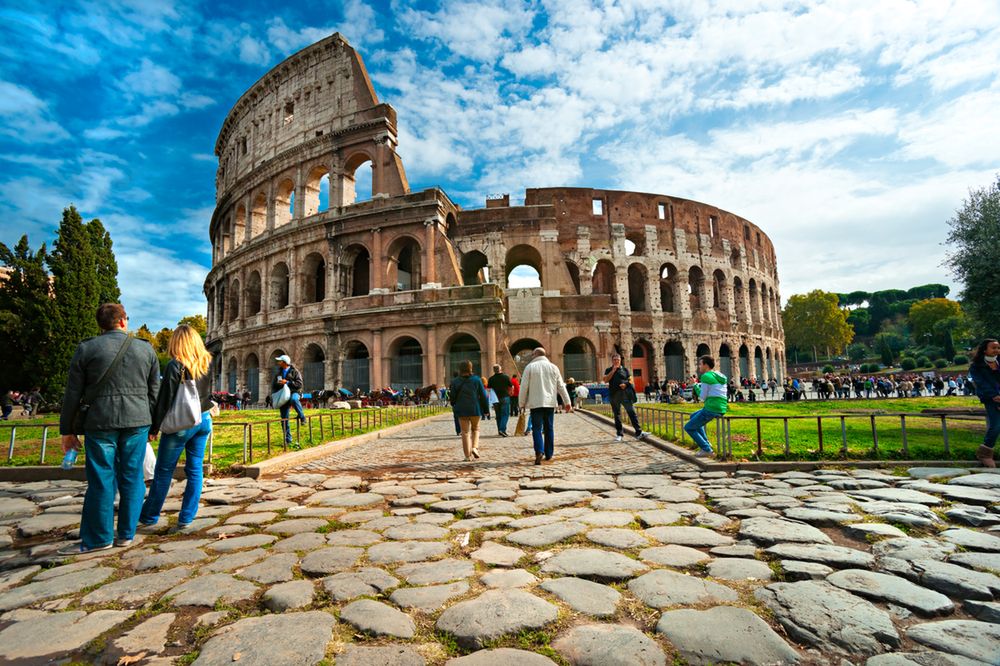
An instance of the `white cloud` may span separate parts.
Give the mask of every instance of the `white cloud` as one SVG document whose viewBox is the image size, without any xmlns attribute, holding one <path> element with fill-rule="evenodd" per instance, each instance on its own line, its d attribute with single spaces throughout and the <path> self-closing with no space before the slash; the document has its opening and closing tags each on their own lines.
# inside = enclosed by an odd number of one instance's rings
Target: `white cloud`
<svg viewBox="0 0 1000 666">
<path fill-rule="evenodd" d="M 491 0 L 472 2 L 448 2 L 435 12 L 407 9 L 399 14 L 399 19 L 407 30 L 419 39 L 435 41 L 446 46 L 454 54 L 483 61 L 493 61 L 511 46 L 513 38 L 521 36 L 530 28 L 534 15 L 525 3 L 520 1 L 508 2 Z"/>
<path fill-rule="evenodd" d="M 905 145 L 901 154 L 911 159 L 930 158 L 950 167 L 961 167 L 979 165 L 995 168 L 1000 167 L 1000 81 L 992 89 L 971 92 L 960 96 L 930 112 L 915 112 L 907 115 L 900 129 L 900 138 Z"/>
<path fill-rule="evenodd" d="M 153 62 L 148 58 L 142 58 L 139 68 L 132 71 L 123 77 L 120 87 L 129 96 L 141 96 L 156 97 L 173 96 L 179 93 L 182 84 L 180 79 L 167 68 Z"/>
<path fill-rule="evenodd" d="M 258 65 L 265 65 L 269 63 L 271 57 L 266 44 L 250 35 L 244 35 L 239 41 L 238 46 L 239 60 L 245 64 Z"/>
<path fill-rule="evenodd" d="M 95 141 L 103 141 L 112 140 L 127 136 L 127 132 L 117 129 L 115 129 L 105 126 L 86 129 L 83 134 L 85 138 Z"/>
<path fill-rule="evenodd" d="M 52 120 L 48 104 L 26 87 L 9 82 L 0 80 L 0 135 L 10 137 L 24 143 L 53 143 L 69 138 L 69 133 L 57 122 Z"/>
<path fill-rule="evenodd" d="M 179 104 L 185 109 L 201 109 L 215 104 L 216 100 L 209 96 L 197 93 L 189 92 L 184 92 L 179 99 Z"/>
</svg>

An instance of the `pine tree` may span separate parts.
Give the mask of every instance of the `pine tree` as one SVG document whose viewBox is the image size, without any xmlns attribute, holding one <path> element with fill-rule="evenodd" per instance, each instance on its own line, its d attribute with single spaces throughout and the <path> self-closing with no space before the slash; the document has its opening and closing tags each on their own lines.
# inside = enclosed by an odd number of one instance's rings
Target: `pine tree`
<svg viewBox="0 0 1000 666">
<path fill-rule="evenodd" d="M 0 281 L 0 335 L 5 341 L 0 347 L 0 390 L 13 389 L 27 390 L 43 384 L 43 377 L 39 370 L 39 362 L 47 356 L 53 305 L 50 281 L 46 268 L 47 251 L 44 243 L 38 251 L 32 251 L 26 234 L 12 250 L 0 242 L 0 261 L 10 270 L 5 281 Z"/>
<path fill-rule="evenodd" d="M 75 207 L 64 209 L 53 251 L 47 259 L 53 277 L 54 301 L 54 314 L 52 322 L 51 349 L 43 364 L 47 387 L 51 393 L 61 393 L 64 386 L 69 364 L 76 347 L 82 340 L 96 335 L 100 332 L 95 319 L 96 308 L 100 303 L 101 289 L 96 268 L 96 259 L 91 235 Z"/>
<path fill-rule="evenodd" d="M 118 268 L 116 258 L 113 251 L 113 243 L 111 237 L 99 219 L 93 219 L 86 226 L 91 238 L 91 243 L 95 253 L 95 267 L 99 288 L 99 303 L 118 303 L 121 295 L 118 283 Z"/>
</svg>

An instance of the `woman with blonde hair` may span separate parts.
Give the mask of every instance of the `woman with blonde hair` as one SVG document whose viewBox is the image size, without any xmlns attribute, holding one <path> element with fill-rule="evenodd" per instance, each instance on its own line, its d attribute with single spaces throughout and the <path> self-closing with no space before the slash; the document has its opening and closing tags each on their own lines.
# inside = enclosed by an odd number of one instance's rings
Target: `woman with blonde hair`
<svg viewBox="0 0 1000 666">
<path fill-rule="evenodd" d="M 459 376 L 453 380 L 449 390 L 450 399 L 454 414 L 457 418 L 459 423 L 465 460 L 470 461 L 470 457 L 481 458 L 478 450 L 480 417 L 488 411 L 488 398 L 482 379 L 473 373 L 473 367 L 471 361 L 462 361 L 459 366 Z"/>
<path fill-rule="evenodd" d="M 215 404 L 211 399 L 211 383 L 209 369 L 212 359 L 199 333 L 190 326 L 182 325 L 176 328 L 168 342 L 168 352 L 171 358 L 164 371 L 150 429 L 150 441 L 163 429 L 159 445 L 154 477 L 140 514 L 139 523 L 143 525 L 153 525 L 157 523 L 181 453 L 185 452 L 185 469 L 186 483 L 176 528 L 183 530 L 193 521 L 197 514 L 203 481 L 203 460 L 206 443 L 212 429 L 212 414 Z M 195 420 L 199 422 L 179 430 L 167 426 L 178 423 L 177 412 L 183 412 L 184 405 L 175 403 L 195 398 L 189 389 L 192 380 L 196 388 L 200 411 L 200 420 L 197 408 L 193 411 Z"/>
</svg>

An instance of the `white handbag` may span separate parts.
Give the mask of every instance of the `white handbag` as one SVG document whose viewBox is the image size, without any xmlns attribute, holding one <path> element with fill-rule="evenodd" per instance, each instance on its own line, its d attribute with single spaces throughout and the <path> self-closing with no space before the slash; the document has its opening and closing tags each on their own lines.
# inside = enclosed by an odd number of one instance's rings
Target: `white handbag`
<svg viewBox="0 0 1000 666">
<path fill-rule="evenodd" d="M 291 391 L 287 384 L 285 384 L 277 391 L 272 394 L 271 398 L 273 407 L 275 408 L 279 408 L 291 401 L 292 396 Z"/>
<path fill-rule="evenodd" d="M 195 380 L 191 379 L 184 380 L 185 369 L 181 367 L 181 379 L 179 383 L 173 404 L 161 423 L 160 432 L 164 434 L 170 434 L 185 430 L 201 424 L 202 416 L 200 398 Z"/>
</svg>

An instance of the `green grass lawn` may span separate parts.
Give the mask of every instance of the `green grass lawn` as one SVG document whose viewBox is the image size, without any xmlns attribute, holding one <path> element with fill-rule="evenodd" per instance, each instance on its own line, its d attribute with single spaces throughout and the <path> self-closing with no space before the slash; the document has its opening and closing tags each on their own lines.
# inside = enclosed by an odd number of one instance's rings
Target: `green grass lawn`
<svg viewBox="0 0 1000 666">
<path fill-rule="evenodd" d="M 975 449 L 981 444 L 986 418 L 973 417 L 960 420 L 949 416 L 947 423 L 949 454 L 945 453 L 944 438 L 940 418 L 921 416 L 921 410 L 948 407 L 980 408 L 979 400 L 971 397 L 923 398 L 872 400 L 769 402 L 731 404 L 729 409 L 733 456 L 737 460 L 843 460 L 843 436 L 846 431 L 847 450 L 846 459 L 859 460 L 945 459 L 974 460 Z M 700 404 L 644 404 L 636 406 L 643 427 L 656 435 L 675 441 L 681 441 L 686 414 L 701 408 Z M 898 413 L 905 413 L 908 454 L 904 454 L 901 422 Z M 717 440 L 716 424 L 708 425 L 708 436 L 714 447 Z M 874 446 L 871 423 L 871 415 L 876 415 L 877 453 Z M 758 416 L 762 418 L 760 434 L 761 454 L 757 455 L 757 420 Z M 817 416 L 821 417 L 823 447 L 821 452 Z M 785 416 L 788 424 L 788 455 L 785 451 Z M 683 444 L 694 449 L 690 437 L 683 433 Z M 594 408 L 603 413 L 610 413 L 610 407 L 606 405 Z M 670 411 L 683 413 L 671 417 Z M 840 414 L 845 416 L 842 429 Z"/>
<path fill-rule="evenodd" d="M 264 410 L 224 411 L 214 420 L 210 459 L 206 450 L 206 461 L 215 465 L 216 469 L 223 472 L 231 466 L 244 463 L 244 432 L 247 443 L 248 462 L 256 462 L 286 452 L 278 410 Z M 311 425 L 297 425 L 293 417 L 291 424 L 293 439 L 296 443 L 292 448 L 305 448 L 384 428 L 447 411 L 447 407 L 426 407 L 421 409 L 402 407 L 387 407 L 345 411 L 313 409 L 305 411 Z M 0 443 L 3 447 L 0 457 L 0 466 L 57 465 L 62 459 L 57 415 L 44 415 L 35 419 L 21 419 L 0 423 Z M 12 458 L 8 459 L 11 433 L 16 426 L 16 433 Z M 46 426 L 48 431 L 44 459 L 41 454 Z M 76 464 L 83 464 L 83 452 Z"/>
</svg>

